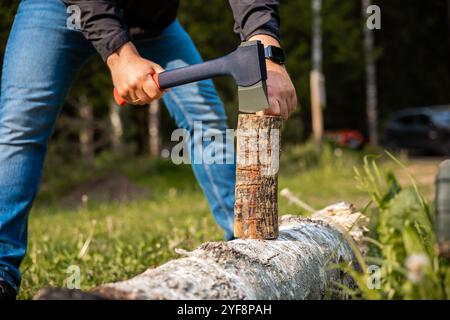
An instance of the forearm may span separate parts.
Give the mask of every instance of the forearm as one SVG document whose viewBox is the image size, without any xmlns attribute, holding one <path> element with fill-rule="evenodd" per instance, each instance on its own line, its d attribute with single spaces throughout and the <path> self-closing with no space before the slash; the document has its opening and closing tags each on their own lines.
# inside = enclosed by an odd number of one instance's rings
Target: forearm
<svg viewBox="0 0 450 320">
<path fill-rule="evenodd" d="M 278 40 L 280 37 L 279 33 L 280 25 L 279 10 L 280 0 L 229 0 L 229 3 L 232 9 L 235 22 L 234 31 L 239 34 L 242 40 L 248 40 L 255 35 L 267 35 Z"/>
<path fill-rule="evenodd" d="M 100 54 L 104 61 L 115 51 L 121 47 L 126 43 L 130 41 L 130 37 L 127 31 L 127 27 L 123 21 L 121 9 L 119 8 L 114 0 L 63 0 L 66 6 L 75 5 L 80 9 L 80 17 L 81 31 L 87 40 L 89 40 Z"/>
</svg>

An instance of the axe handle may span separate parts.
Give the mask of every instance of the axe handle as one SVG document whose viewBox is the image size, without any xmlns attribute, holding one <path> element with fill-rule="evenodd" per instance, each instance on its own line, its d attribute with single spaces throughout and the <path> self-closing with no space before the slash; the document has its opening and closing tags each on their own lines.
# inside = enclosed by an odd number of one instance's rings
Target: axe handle
<svg viewBox="0 0 450 320">
<path fill-rule="evenodd" d="M 228 56 L 227 56 L 212 60 L 202 63 L 184 67 L 171 70 L 160 73 L 158 77 L 159 82 L 159 86 L 161 89 L 165 89 L 185 84 L 203 80 L 211 78 L 218 76 L 231 75 L 229 72 L 229 68 L 227 68 Z"/>
<path fill-rule="evenodd" d="M 233 53 L 226 56 L 201 63 L 189 66 L 178 68 L 153 75 L 153 78 L 160 89 L 162 90 L 181 85 L 220 76 L 232 76 L 231 72 L 229 71 L 228 64 Z M 116 89 L 114 89 L 114 98 L 117 104 L 123 106 L 127 103 L 118 93 Z"/>
</svg>

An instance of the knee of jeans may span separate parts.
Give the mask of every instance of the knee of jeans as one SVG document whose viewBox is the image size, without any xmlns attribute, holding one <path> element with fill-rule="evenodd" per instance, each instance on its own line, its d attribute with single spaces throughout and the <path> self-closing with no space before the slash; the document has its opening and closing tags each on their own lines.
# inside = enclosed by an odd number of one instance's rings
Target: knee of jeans
<svg viewBox="0 0 450 320">
<path fill-rule="evenodd" d="M 14 145 L 25 145 L 32 144 L 41 146 L 45 146 L 52 130 L 52 126 L 49 119 L 45 119 L 40 116 L 33 116 L 25 114 L 16 113 L 5 115 L 0 118 L 0 143 Z"/>
</svg>

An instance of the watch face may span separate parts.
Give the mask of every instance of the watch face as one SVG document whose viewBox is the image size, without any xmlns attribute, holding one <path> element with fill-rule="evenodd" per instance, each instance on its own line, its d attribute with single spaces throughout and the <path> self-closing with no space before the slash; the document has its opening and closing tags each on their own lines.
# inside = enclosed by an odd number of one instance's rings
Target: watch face
<svg viewBox="0 0 450 320">
<path fill-rule="evenodd" d="M 272 46 L 272 53 L 273 59 L 274 59 L 280 63 L 284 63 L 284 55 L 283 50 L 277 47 Z"/>
<path fill-rule="evenodd" d="M 267 48 L 266 57 L 275 62 L 281 64 L 283 64 L 285 61 L 284 53 L 282 49 L 274 46 L 268 46 Z"/>
</svg>

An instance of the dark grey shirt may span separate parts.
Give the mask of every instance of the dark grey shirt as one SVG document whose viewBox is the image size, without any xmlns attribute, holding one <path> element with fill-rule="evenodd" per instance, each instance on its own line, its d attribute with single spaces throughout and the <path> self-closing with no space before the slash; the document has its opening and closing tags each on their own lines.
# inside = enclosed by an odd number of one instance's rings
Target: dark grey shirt
<svg viewBox="0 0 450 320">
<path fill-rule="evenodd" d="M 80 23 L 83 35 L 90 41 L 105 61 L 111 53 L 133 38 L 145 37 L 149 38 L 157 36 L 164 28 L 176 19 L 177 12 L 179 5 L 179 0 L 139 0 L 62 0 L 67 6 L 76 5 L 81 9 Z M 246 40 L 254 34 L 267 34 L 279 39 L 279 0 L 229 0 L 235 21 L 234 31 L 239 34 L 242 40 Z M 214 1 L 205 1 L 205 5 L 213 5 Z"/>
</svg>

